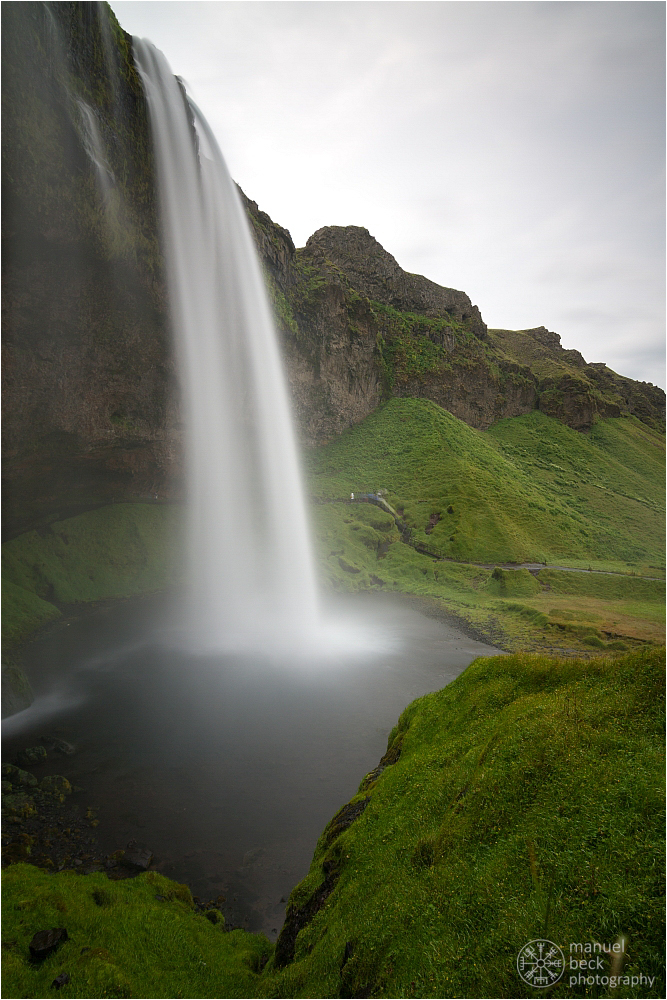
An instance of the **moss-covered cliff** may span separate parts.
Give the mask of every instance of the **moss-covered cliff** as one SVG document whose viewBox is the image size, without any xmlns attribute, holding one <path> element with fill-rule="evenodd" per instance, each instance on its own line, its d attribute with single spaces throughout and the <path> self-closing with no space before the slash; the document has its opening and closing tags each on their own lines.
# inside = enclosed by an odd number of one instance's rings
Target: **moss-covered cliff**
<svg viewBox="0 0 667 1000">
<path fill-rule="evenodd" d="M 302 436 L 307 444 L 321 444 L 364 417 L 389 395 L 431 399 L 471 426 L 485 430 L 498 420 L 539 410 L 578 430 L 589 430 L 598 417 L 633 415 L 656 429 L 664 429 L 665 395 L 662 389 L 617 375 L 603 364 L 588 364 L 578 351 L 562 349 L 559 336 L 542 327 L 524 331 L 487 330 L 480 313 L 465 293 L 439 286 L 423 277 L 406 273 L 367 231 L 359 227 L 325 227 L 313 235 L 303 249 L 295 249 L 288 233 L 246 199 L 284 342 L 289 376 Z"/>
</svg>

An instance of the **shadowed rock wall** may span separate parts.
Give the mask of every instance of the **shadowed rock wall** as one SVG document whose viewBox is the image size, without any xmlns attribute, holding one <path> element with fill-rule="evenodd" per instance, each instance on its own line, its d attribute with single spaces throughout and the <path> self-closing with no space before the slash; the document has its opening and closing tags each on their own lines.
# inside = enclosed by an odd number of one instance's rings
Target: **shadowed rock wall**
<svg viewBox="0 0 667 1000">
<path fill-rule="evenodd" d="M 178 465 L 179 438 L 174 369 L 167 331 L 165 293 L 157 232 L 155 184 L 148 122 L 142 89 L 131 58 L 131 38 L 122 31 L 105 3 L 2 4 L 3 209 L 2 222 L 3 297 L 3 431 L 4 525 L 9 532 L 101 503 L 165 491 Z"/>
</svg>

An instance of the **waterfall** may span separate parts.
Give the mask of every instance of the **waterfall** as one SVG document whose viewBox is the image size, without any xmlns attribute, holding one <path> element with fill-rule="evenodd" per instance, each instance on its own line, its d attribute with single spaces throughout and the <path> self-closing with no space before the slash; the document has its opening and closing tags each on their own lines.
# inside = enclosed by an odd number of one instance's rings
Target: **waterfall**
<svg viewBox="0 0 667 1000">
<path fill-rule="evenodd" d="M 166 262 L 170 310 L 180 367 L 186 432 L 186 470 L 188 481 L 188 520 L 189 632 L 197 649 L 292 649 L 309 640 L 319 625 L 318 599 L 299 464 L 282 364 L 269 303 L 245 212 L 211 129 L 160 52 L 147 41 L 134 38 L 134 57 L 147 96 L 159 186 L 163 244 Z"/>
<path fill-rule="evenodd" d="M 104 200 L 108 202 L 112 187 L 115 183 L 115 178 L 106 158 L 98 125 L 93 112 L 89 105 L 81 99 L 76 99 L 81 115 L 84 149 L 95 169 L 98 185 Z"/>
</svg>

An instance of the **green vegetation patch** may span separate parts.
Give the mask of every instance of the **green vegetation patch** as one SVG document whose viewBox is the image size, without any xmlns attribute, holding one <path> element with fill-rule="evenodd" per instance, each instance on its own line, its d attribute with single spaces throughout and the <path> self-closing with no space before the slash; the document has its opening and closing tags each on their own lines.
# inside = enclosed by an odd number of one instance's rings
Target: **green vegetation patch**
<svg viewBox="0 0 667 1000">
<path fill-rule="evenodd" d="M 3 973 L 3 996 L 47 997 L 56 992 L 51 983 L 65 972 L 71 979 L 57 991 L 63 997 L 251 997 L 259 995 L 257 979 L 273 947 L 265 937 L 238 930 L 226 933 L 222 917 L 216 924 L 195 911 L 189 889 L 152 872 L 128 880 L 112 882 L 102 874 L 79 876 L 72 873 L 48 874 L 28 865 L 16 864 L 4 870 L 2 879 Z M 41 963 L 30 961 L 29 944 L 36 931 L 64 926 L 69 938 Z"/>
<path fill-rule="evenodd" d="M 174 580 L 175 559 L 174 546 L 180 515 L 178 509 L 166 505 L 114 504 L 54 523 L 45 528 L 26 533 L 2 545 L 3 609 L 3 635 L 7 641 L 18 641 L 34 628 L 60 614 L 55 604 L 90 601 L 112 597 L 124 597 L 163 589 Z"/>
<path fill-rule="evenodd" d="M 393 399 L 329 444 L 310 453 L 311 490 L 319 497 L 344 497 L 354 493 L 386 489 L 390 503 L 403 513 L 419 544 L 436 556 L 479 563 L 565 562 L 610 560 L 634 565 L 649 563 L 664 567 L 664 438 L 632 417 L 602 421 L 588 437 L 538 412 L 501 421 L 487 432 L 476 431 L 429 400 Z"/>
<path fill-rule="evenodd" d="M 505 650 L 537 650 L 569 654 L 604 650 L 623 651 L 639 642 L 664 643 L 664 582 L 626 574 L 557 571 L 545 568 L 534 574 L 525 569 L 490 568 L 434 558 L 405 543 L 392 515 L 368 503 L 315 503 L 312 514 L 321 579 L 328 588 L 338 591 L 391 590 L 423 597 L 472 625 L 478 632 Z"/>
<path fill-rule="evenodd" d="M 291 896 L 287 916 L 302 915 L 290 962 L 285 942 L 278 941 L 273 968 L 277 997 L 372 996 L 399 997 L 524 997 L 535 993 L 517 978 L 517 952 L 530 940 L 546 936 L 560 945 L 569 960 L 570 943 L 627 941 L 624 974 L 656 977 L 653 986 L 622 986 L 623 997 L 664 996 L 664 792 L 664 651 L 653 650 L 611 659 L 565 661 L 527 654 L 476 660 L 454 683 L 409 705 L 391 735 L 385 769 L 368 776 L 346 813 L 355 819 L 337 836 L 326 830 L 318 843 L 310 873 Z M 569 984 L 570 971 L 549 994 L 557 997 L 602 996 L 607 990 Z M 603 972 L 609 975 L 609 960 L 603 956 Z"/>
<path fill-rule="evenodd" d="M 540 582 L 526 569 L 510 571 L 495 567 L 484 589 L 488 593 L 500 596 L 531 596 L 541 591 Z"/>
<path fill-rule="evenodd" d="M 14 584 L 8 580 L 3 580 L 2 587 L 3 640 L 11 645 L 18 641 L 28 633 L 49 621 L 60 617 L 61 613 L 57 607 L 47 601 L 43 600 L 33 592 L 22 587 Z"/>
<path fill-rule="evenodd" d="M 474 346 L 479 352 L 479 345 L 474 335 L 461 323 L 451 317 L 433 318 L 418 314 L 398 311 L 392 307 L 374 301 L 369 304 L 380 326 L 378 343 L 382 366 L 388 389 L 408 382 L 412 378 L 450 369 L 454 360 L 469 360 L 465 357 L 453 359 L 451 355 L 454 347 L 463 348 Z"/>
</svg>

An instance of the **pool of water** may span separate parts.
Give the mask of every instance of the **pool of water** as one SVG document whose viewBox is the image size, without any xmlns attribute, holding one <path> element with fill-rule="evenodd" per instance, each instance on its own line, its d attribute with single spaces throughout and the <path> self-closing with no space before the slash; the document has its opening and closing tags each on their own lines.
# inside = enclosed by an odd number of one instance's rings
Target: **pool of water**
<svg viewBox="0 0 667 1000">
<path fill-rule="evenodd" d="M 36 775 L 59 772 L 84 789 L 85 804 L 99 810 L 99 848 L 107 854 L 134 839 L 154 851 L 156 870 L 186 884 L 203 900 L 225 895 L 224 915 L 231 923 L 277 936 L 291 889 L 307 872 L 318 836 L 338 808 L 354 795 L 363 776 L 376 765 L 386 749 L 388 734 L 408 702 L 453 680 L 475 657 L 501 652 L 467 636 L 452 623 L 426 615 L 419 603 L 400 596 L 375 593 L 338 599 L 330 614 L 361 637 L 360 652 L 325 650 L 297 661 L 265 655 L 188 653 L 171 640 L 171 607 L 161 598 L 111 603 L 75 618 L 67 618 L 25 648 L 26 670 L 37 696 L 34 706 L 3 723 L 5 760 L 47 735 L 64 737 L 76 747 L 76 754 L 34 768 Z"/>
</svg>

